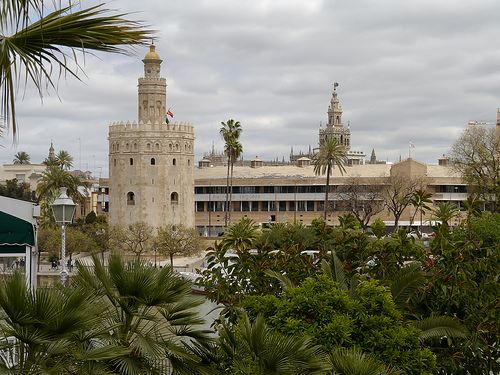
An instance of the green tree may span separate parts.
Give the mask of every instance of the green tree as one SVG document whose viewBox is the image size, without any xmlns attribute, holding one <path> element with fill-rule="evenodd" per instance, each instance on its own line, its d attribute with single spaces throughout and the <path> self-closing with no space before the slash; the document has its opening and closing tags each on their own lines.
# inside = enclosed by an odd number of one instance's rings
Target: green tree
<svg viewBox="0 0 500 375">
<path fill-rule="evenodd" d="M 250 249 L 256 239 L 258 235 L 258 231 L 253 220 L 245 217 L 239 221 L 231 225 L 226 231 L 223 236 L 222 244 L 224 249 L 232 249 L 236 250 L 240 254 L 246 250 Z"/>
<path fill-rule="evenodd" d="M 201 244 L 198 233 L 195 229 L 182 226 L 169 226 L 159 228 L 155 240 L 154 238 L 154 243 L 159 253 L 169 257 L 171 266 L 173 269 L 173 258 L 175 255 L 188 256 L 196 255 L 200 252 Z"/>
<path fill-rule="evenodd" d="M 385 230 L 386 226 L 383 220 L 379 218 L 378 218 L 372 222 L 371 227 L 373 234 L 377 237 L 375 238 L 380 239 L 386 234 Z"/>
<path fill-rule="evenodd" d="M 53 222 L 53 219 L 51 209 L 51 205 L 55 199 L 59 196 L 59 189 L 62 187 L 66 187 L 68 196 L 72 198 L 75 203 L 83 204 L 85 200 L 85 196 L 80 192 L 79 187 L 86 187 L 89 185 L 84 182 L 78 177 L 72 175 L 66 171 L 56 166 L 48 166 L 46 170 L 43 173 L 38 183 L 36 193 L 41 206 L 42 216 L 43 222 L 47 224 Z"/>
<path fill-rule="evenodd" d="M 15 103 L 17 86 L 25 79 L 35 85 L 41 96 L 46 85 L 55 89 L 54 73 L 59 69 L 59 76 L 66 74 L 78 78 L 82 68 L 78 60 L 74 60 L 74 67 L 69 64 L 70 59 L 76 59 L 78 52 L 99 51 L 117 53 L 126 53 L 128 46 L 147 43 L 151 38 L 151 32 L 144 29 L 140 23 L 127 20 L 123 14 L 115 14 L 107 9 L 104 4 L 88 7 L 79 7 L 79 3 L 63 6 L 57 2 L 46 3 L 40 0 L 21 1 L 15 0 L 4 0 L 0 6 L 0 69 L 1 96 L 0 115 L 4 120 L 4 126 L 12 128 L 13 135 L 17 135 L 16 107 Z"/>
<path fill-rule="evenodd" d="M 232 119 L 230 119 L 225 122 L 221 122 L 222 127 L 220 128 L 219 132 L 225 143 L 224 149 L 228 162 L 227 166 L 226 189 L 225 218 L 225 225 L 227 228 L 229 217 L 229 207 L 230 203 L 229 199 L 230 193 L 230 187 L 232 184 L 232 177 L 230 185 L 230 174 L 236 160 L 233 156 L 240 156 L 242 149 L 239 139 L 242 131 L 241 123 Z"/>
<path fill-rule="evenodd" d="M 456 217 L 459 213 L 459 209 L 454 205 L 449 202 L 440 202 L 435 208 L 432 212 L 433 219 L 440 221 L 443 226 L 449 228 L 451 220 Z"/>
<path fill-rule="evenodd" d="M 481 126 L 469 126 L 456 141 L 452 147 L 450 155 L 450 160 L 454 169 L 460 173 L 467 184 L 469 192 L 477 194 L 484 202 L 490 202 L 493 210 L 500 213 L 500 132 L 494 128 L 488 128 Z"/>
<path fill-rule="evenodd" d="M 69 260 L 72 261 L 73 255 L 81 253 L 93 253 L 98 251 L 98 245 L 93 238 L 86 233 L 81 231 L 78 227 L 66 227 L 66 255 L 69 256 Z M 41 251 L 49 253 L 53 253 L 60 254 L 61 244 L 61 232 L 59 228 L 49 228 L 40 230 L 45 233 L 40 233 L 38 245 Z"/>
<path fill-rule="evenodd" d="M 21 151 L 16 153 L 13 160 L 13 164 L 30 164 L 30 158 L 29 154 L 24 151 Z"/>
<path fill-rule="evenodd" d="M 105 308 L 100 317 L 109 323 L 108 333 L 100 342 L 122 348 L 126 355 L 112 357 L 99 363 L 109 373 L 132 374 L 150 374 L 167 373 L 165 368 L 169 363 L 175 374 L 194 374 L 201 370 L 201 364 L 193 349 L 194 344 L 205 345 L 210 342 L 209 332 L 201 328 L 203 321 L 195 309 L 204 301 L 191 295 L 191 284 L 173 273 L 170 267 L 158 269 L 149 266 L 144 262 L 136 261 L 125 264 L 119 255 L 112 254 L 106 267 L 97 256 L 93 256 L 93 267 L 83 264 L 77 264 L 78 272 L 74 279 L 75 285 L 84 290 L 91 290 Z"/>
<path fill-rule="evenodd" d="M 464 339 L 455 341 L 441 340 L 435 343 L 442 373 L 463 375 L 470 374 L 487 374 L 500 372 L 500 359 L 498 323 L 500 319 L 498 304 L 500 297 L 498 285 L 498 265 L 500 261 L 500 214 L 483 213 L 480 217 L 472 217 L 469 225 L 439 232 L 437 238 L 430 243 L 434 260 L 426 265 L 426 271 L 430 276 L 415 310 L 428 314 L 454 316 L 466 326 L 471 334 Z"/>
<path fill-rule="evenodd" d="M 334 167 L 337 166 L 337 167 L 342 175 L 345 171 L 345 166 L 347 163 L 347 152 L 344 146 L 339 143 L 336 138 L 330 137 L 323 141 L 320 145 L 319 152 L 313 156 L 314 173 L 317 175 L 321 175 L 326 173 L 326 178 L 324 208 L 324 220 L 326 220 L 328 209 L 328 198 L 330 187 L 330 176 Z"/>
<path fill-rule="evenodd" d="M 348 291 L 340 289 L 335 282 L 326 276 L 322 275 L 306 279 L 299 287 L 286 289 L 278 296 L 250 296 L 244 301 L 243 306 L 251 318 L 262 313 L 268 325 L 284 334 L 307 334 L 311 336 L 314 343 L 322 346 L 324 350 L 329 351 L 338 348 L 358 348 L 365 352 L 372 353 L 377 360 L 389 366 L 393 366 L 407 374 L 432 374 L 436 367 L 436 360 L 430 349 L 422 349 L 419 338 L 421 332 L 412 326 L 405 325 L 401 315 L 395 306 L 390 291 L 375 281 L 360 281 L 356 286 L 352 295 Z M 394 344 L 398 342 L 396 350 Z"/>
<path fill-rule="evenodd" d="M 125 226 L 115 226 L 110 229 L 110 240 L 113 248 L 117 251 L 125 251 L 133 253 L 138 261 L 143 253 L 150 249 L 153 244 L 154 238 L 154 232 L 151 226 L 144 222 L 138 222 Z"/>
<path fill-rule="evenodd" d="M 27 201 L 32 201 L 33 199 L 29 183 L 24 182 L 20 182 L 16 179 L 11 180 L 6 180 L 4 184 L 0 184 L 0 196 L 3 196 L 22 200 Z"/>
<path fill-rule="evenodd" d="M 419 235 L 421 235 L 421 229 L 422 224 L 423 216 L 425 212 L 431 209 L 429 205 L 432 203 L 432 194 L 423 189 L 416 190 L 411 198 L 411 205 L 416 209 L 411 219 L 411 225 L 413 224 L 416 214 L 420 213 Z"/>
<path fill-rule="evenodd" d="M 73 164 L 73 158 L 68 152 L 64 150 L 60 150 L 56 156 L 56 162 L 59 166 L 60 168 L 65 170 L 69 170 L 72 168 Z"/>
</svg>

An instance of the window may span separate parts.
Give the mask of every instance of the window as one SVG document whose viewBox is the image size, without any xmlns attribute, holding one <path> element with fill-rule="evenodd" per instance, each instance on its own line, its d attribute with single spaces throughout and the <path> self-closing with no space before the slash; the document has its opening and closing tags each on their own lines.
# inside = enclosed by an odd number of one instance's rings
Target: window
<svg viewBox="0 0 500 375">
<path fill-rule="evenodd" d="M 138 148 L 138 147 L 137 143 L 134 143 L 133 146 L 134 150 L 137 150 Z"/>
<path fill-rule="evenodd" d="M 134 159 L 132 158 L 129 159 L 129 163 L 132 167 L 134 164 Z"/>
<path fill-rule="evenodd" d="M 201 201 L 197 201 L 195 206 L 196 212 L 204 212 L 205 210 L 205 205 L 204 203 L 206 202 Z"/>
<path fill-rule="evenodd" d="M 298 210 L 299 211 L 305 211 L 305 201 L 299 201 L 297 202 Z"/>
<path fill-rule="evenodd" d="M 156 161 L 155 158 L 151 158 L 150 163 L 152 165 L 156 165 Z"/>
<path fill-rule="evenodd" d="M 149 143 L 148 142 L 146 146 L 147 150 L 151 150 L 151 144 Z"/>
<path fill-rule="evenodd" d="M 286 201 L 279 201 L 279 211 L 286 211 Z"/>
<path fill-rule="evenodd" d="M 158 152 L 160 149 L 160 144 L 158 143 L 155 144 L 155 148 Z"/>
<path fill-rule="evenodd" d="M 314 211 L 314 201 L 307 201 L 307 211 Z"/>
<path fill-rule="evenodd" d="M 267 201 L 264 201 L 260 202 L 261 211 L 269 211 L 269 202 Z"/>
<path fill-rule="evenodd" d="M 178 204 L 179 198 L 178 193 L 176 192 L 172 192 L 170 196 L 171 202 L 173 204 Z"/>
<path fill-rule="evenodd" d="M 173 166 L 176 166 L 176 160 L 177 159 L 173 158 L 172 163 Z"/>
<path fill-rule="evenodd" d="M 135 194 L 132 192 L 128 192 L 127 195 L 127 205 L 135 205 Z"/>
<path fill-rule="evenodd" d="M 115 159 L 113 159 L 113 163 L 116 168 L 117 162 L 117 160 Z"/>
<path fill-rule="evenodd" d="M 187 160 L 187 165 L 190 166 L 190 159 Z"/>
</svg>

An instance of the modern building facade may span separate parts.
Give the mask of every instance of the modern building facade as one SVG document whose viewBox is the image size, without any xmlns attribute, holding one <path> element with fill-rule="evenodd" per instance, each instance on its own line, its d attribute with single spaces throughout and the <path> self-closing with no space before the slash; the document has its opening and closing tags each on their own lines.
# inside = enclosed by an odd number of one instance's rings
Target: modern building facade
<svg viewBox="0 0 500 375">
<path fill-rule="evenodd" d="M 281 222 L 300 222 L 308 226 L 313 219 L 323 216 L 326 176 L 316 176 L 313 170 L 313 166 L 306 163 L 302 166 L 295 165 L 285 166 L 271 166 L 235 167 L 234 172 L 232 201 L 230 209 L 230 221 L 235 222 L 244 217 L 250 218 L 259 224 Z M 378 200 L 382 208 L 382 198 L 380 193 L 383 188 L 394 181 L 395 175 L 405 180 L 418 180 L 427 191 L 431 193 L 435 204 L 444 201 L 449 201 L 459 205 L 467 199 L 466 188 L 460 177 L 447 165 L 428 165 L 409 159 L 396 164 L 376 164 L 354 165 L 346 168 L 346 172 L 342 176 L 337 168 L 333 170 L 329 198 L 331 202 L 327 219 L 328 224 L 337 225 L 339 216 L 349 212 L 352 198 L 350 187 L 355 186 L 357 193 L 358 204 L 374 204 L 373 200 Z M 201 235 L 217 235 L 224 230 L 224 213 L 226 178 L 226 169 L 222 167 L 207 167 L 197 169 L 195 173 L 195 193 L 196 227 Z M 399 225 L 420 225 L 420 216 L 414 217 L 414 208 L 410 207 L 403 212 Z M 381 217 L 388 226 L 394 225 L 394 218 L 385 208 L 372 217 Z M 421 221 L 427 221 L 431 218 L 428 213 Z"/>
<path fill-rule="evenodd" d="M 144 66 L 144 76 L 138 79 L 138 121 L 130 122 L 116 122 L 109 125 L 109 215 L 111 224 L 125 225 L 140 221 L 145 222 L 155 227 L 167 225 L 182 225 L 194 227 L 194 129 L 190 123 L 166 122 L 167 105 L 166 80 L 160 76 L 161 58 L 155 50 L 155 46 L 151 45 L 149 51 L 143 60 Z"/>
</svg>

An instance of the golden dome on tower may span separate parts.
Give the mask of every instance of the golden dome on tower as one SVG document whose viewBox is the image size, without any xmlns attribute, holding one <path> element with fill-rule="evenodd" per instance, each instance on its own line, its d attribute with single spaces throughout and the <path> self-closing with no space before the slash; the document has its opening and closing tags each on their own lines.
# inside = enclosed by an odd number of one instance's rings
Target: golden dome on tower
<svg viewBox="0 0 500 375">
<path fill-rule="evenodd" d="M 155 45 L 151 43 L 149 52 L 146 53 L 144 60 L 161 60 L 160 56 L 159 55 L 155 50 Z"/>
</svg>

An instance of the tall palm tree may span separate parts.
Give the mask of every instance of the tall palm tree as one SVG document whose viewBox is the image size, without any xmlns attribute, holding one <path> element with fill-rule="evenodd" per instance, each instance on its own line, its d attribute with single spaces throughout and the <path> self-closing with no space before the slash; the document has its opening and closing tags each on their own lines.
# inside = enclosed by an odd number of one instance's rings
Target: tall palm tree
<svg viewBox="0 0 500 375">
<path fill-rule="evenodd" d="M 68 195 L 77 203 L 83 204 L 85 197 L 79 190 L 79 187 L 88 187 L 87 183 L 83 181 L 78 177 L 72 175 L 58 166 L 49 166 L 42 174 L 37 186 L 37 197 L 40 203 L 42 214 L 42 219 L 45 219 L 45 225 L 52 221 L 51 206 L 52 202 L 56 199 L 59 194 L 59 188 L 64 187 L 68 188 Z"/>
<path fill-rule="evenodd" d="M 56 161 L 60 168 L 65 170 L 69 170 L 72 168 L 73 164 L 73 158 L 68 152 L 64 150 L 60 150 L 56 156 Z"/>
<path fill-rule="evenodd" d="M 325 174 L 326 172 L 326 185 L 324 207 L 324 220 L 326 221 L 328 206 L 328 199 L 330 184 L 330 176 L 334 167 L 337 166 L 337 167 L 342 175 L 345 171 L 345 166 L 347 163 L 347 152 L 344 146 L 339 143 L 335 137 L 329 137 L 324 140 L 320 146 L 319 152 L 314 155 L 313 158 L 314 171 L 316 175 Z"/>
<path fill-rule="evenodd" d="M 17 135 L 16 107 L 15 102 L 17 86 L 25 78 L 35 85 L 41 96 L 46 86 L 57 88 L 53 77 L 59 69 L 59 76 L 67 74 L 78 79 L 82 68 L 77 58 L 77 52 L 99 51 L 117 53 L 127 53 L 130 45 L 145 44 L 151 40 L 151 31 L 145 30 L 141 23 L 127 20 L 124 14 L 116 14 L 107 9 L 104 4 L 84 8 L 80 2 L 72 2 L 67 6 L 62 6 L 60 2 L 45 2 L 41 0 L 20 1 L 16 0 L 3 0 L 0 6 L 0 81 L 1 88 L 0 101 L 0 115 L 4 120 L 4 127 L 12 127 L 13 137 Z M 74 67 L 68 64 L 69 59 L 75 59 Z"/>
<path fill-rule="evenodd" d="M 226 186 L 225 218 L 225 225 L 227 228 L 228 222 L 228 216 L 230 201 L 229 202 L 230 177 L 230 173 L 234 165 L 235 159 L 232 157 L 237 154 L 240 155 L 242 150 L 239 140 L 242 130 L 240 122 L 230 119 L 225 122 L 221 122 L 222 126 L 219 131 L 219 132 L 225 143 L 224 151 L 228 159 L 227 169 Z M 239 152 L 232 148 L 239 148 Z M 232 185 L 232 178 L 231 180 L 231 187 Z"/>
<path fill-rule="evenodd" d="M 29 154 L 24 151 L 21 151 L 16 153 L 13 160 L 13 164 L 30 164 L 30 158 Z"/>
<path fill-rule="evenodd" d="M 231 164 L 230 173 L 230 177 L 229 200 L 229 205 L 228 220 L 230 224 L 231 220 L 232 202 L 233 182 L 233 173 L 235 161 L 240 157 L 243 151 L 241 143 L 236 139 L 232 139 L 228 144 L 229 147 L 227 151 L 230 155 Z"/>
<path fill-rule="evenodd" d="M 115 254 L 110 256 L 107 266 L 95 254 L 92 259 L 93 266 L 77 263 L 78 273 L 74 278 L 74 283 L 84 290 L 91 290 L 105 307 L 101 317 L 109 323 L 109 333 L 101 342 L 120 347 L 128 354 L 102 361 L 108 373 L 135 374 L 156 374 L 160 373 L 191 374 L 198 373 L 199 361 L 191 349 L 194 344 L 207 345 L 210 341 L 209 332 L 200 327 L 204 322 L 195 310 L 204 301 L 191 295 L 190 282 L 181 278 L 168 267 L 157 269 L 139 261 L 126 264 L 119 255 Z M 170 366 L 174 372 L 168 372 L 164 369 Z"/>
<path fill-rule="evenodd" d="M 411 204 L 415 209 L 414 213 L 411 220 L 411 225 L 414 220 L 417 213 L 420 212 L 420 216 L 419 235 L 421 230 L 423 215 L 426 211 L 426 210 L 430 210 L 430 206 L 428 205 L 432 203 L 431 197 L 432 199 L 432 194 L 428 192 L 424 189 L 417 189 L 413 194 L 411 200 Z"/>
</svg>

